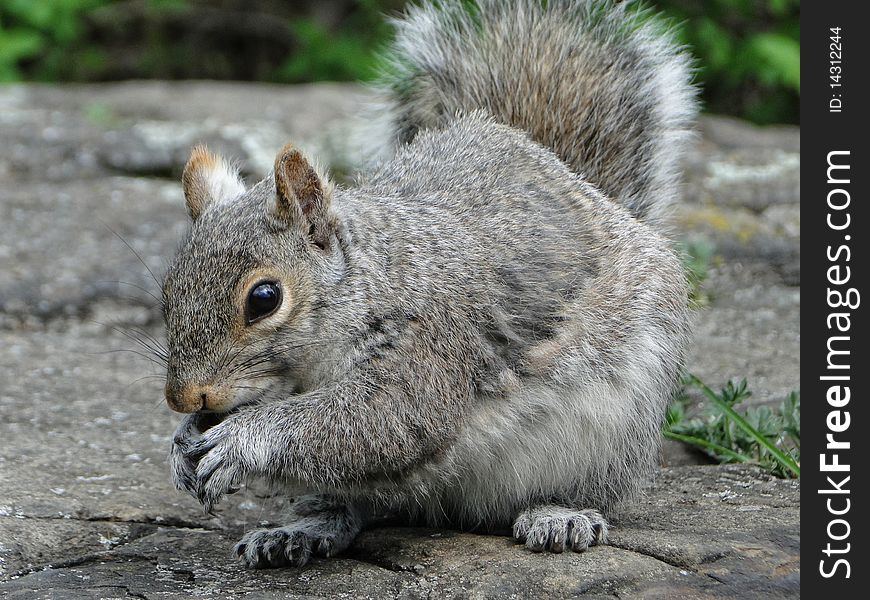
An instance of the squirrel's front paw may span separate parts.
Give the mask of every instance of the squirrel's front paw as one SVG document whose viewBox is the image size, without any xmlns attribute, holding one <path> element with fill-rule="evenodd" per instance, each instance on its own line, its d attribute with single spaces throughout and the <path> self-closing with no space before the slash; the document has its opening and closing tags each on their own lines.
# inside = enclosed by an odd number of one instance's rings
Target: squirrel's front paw
<svg viewBox="0 0 870 600">
<path fill-rule="evenodd" d="M 535 552 L 540 552 L 546 549 L 556 553 L 569 549 L 579 552 L 585 550 L 590 546 L 606 542 L 608 525 L 603 516 L 595 510 L 581 510 L 552 505 L 544 505 L 527 509 L 521 512 L 514 524 L 513 534 L 517 541 L 525 543 L 526 547 Z"/>
<path fill-rule="evenodd" d="M 172 479 L 176 489 L 187 492 L 195 496 L 195 479 L 196 463 L 188 454 L 199 439 L 201 439 L 203 426 L 203 419 L 200 413 L 186 415 L 179 424 L 173 436 L 169 457 Z"/>
<path fill-rule="evenodd" d="M 240 427 L 235 416 L 231 416 L 219 424 L 207 430 L 200 439 L 183 451 L 184 459 L 195 466 L 190 488 L 186 488 L 199 500 L 206 512 L 210 512 L 214 506 L 224 495 L 234 493 L 239 490 L 242 482 L 252 469 L 241 450 L 252 451 L 250 440 L 243 439 L 239 432 Z"/>
</svg>

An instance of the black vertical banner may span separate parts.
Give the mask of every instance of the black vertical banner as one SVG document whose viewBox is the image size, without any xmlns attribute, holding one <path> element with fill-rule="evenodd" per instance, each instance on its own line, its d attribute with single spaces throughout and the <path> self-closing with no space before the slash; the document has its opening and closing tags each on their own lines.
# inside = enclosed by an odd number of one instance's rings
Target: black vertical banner
<svg viewBox="0 0 870 600">
<path fill-rule="evenodd" d="M 867 408 L 870 367 L 867 350 L 867 313 L 870 296 L 866 284 L 870 268 L 865 241 L 870 232 L 868 209 L 870 129 L 864 117 L 870 106 L 866 82 L 870 61 L 870 49 L 865 2 L 815 1 L 801 3 L 801 133 L 803 149 L 801 163 L 802 229 L 801 233 L 802 281 L 801 347 L 802 443 L 801 559 L 802 595 L 808 598 L 866 598 L 870 587 L 870 532 L 866 527 L 870 481 L 870 412 Z"/>
</svg>

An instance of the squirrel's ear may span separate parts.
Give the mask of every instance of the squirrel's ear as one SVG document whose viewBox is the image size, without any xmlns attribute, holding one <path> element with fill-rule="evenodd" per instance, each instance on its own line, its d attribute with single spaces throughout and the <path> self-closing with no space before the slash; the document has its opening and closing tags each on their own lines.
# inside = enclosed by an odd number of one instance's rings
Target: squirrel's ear
<svg viewBox="0 0 870 600">
<path fill-rule="evenodd" d="M 234 199 L 245 192 L 245 187 L 239 177 L 238 173 L 223 157 L 213 154 L 204 145 L 198 145 L 193 150 L 183 172 L 182 183 L 187 209 L 190 216 L 194 221 L 200 216 L 209 205 L 216 203 Z"/>
<path fill-rule="evenodd" d="M 329 217 L 329 206 L 332 190 L 332 183 L 313 166 L 309 162 L 301 152 L 289 143 L 278 154 L 275 162 L 274 175 L 276 187 L 276 201 L 274 209 L 275 217 L 286 224 L 302 227 L 312 237 L 314 242 L 322 248 L 327 247 L 330 237 L 329 226 L 331 221 Z"/>
</svg>

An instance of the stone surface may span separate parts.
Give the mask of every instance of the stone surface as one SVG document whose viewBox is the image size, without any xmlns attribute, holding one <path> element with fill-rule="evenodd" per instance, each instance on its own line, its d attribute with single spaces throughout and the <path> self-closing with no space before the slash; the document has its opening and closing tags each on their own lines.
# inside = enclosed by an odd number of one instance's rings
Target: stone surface
<svg viewBox="0 0 870 600">
<path fill-rule="evenodd" d="M 697 151 L 690 154 L 686 166 L 687 172 L 684 198 L 676 211 L 676 226 L 690 239 L 705 239 L 715 246 L 720 255 L 734 261 L 761 262 L 776 271 L 788 285 L 800 285 L 800 142 L 798 129 L 788 127 L 757 128 L 729 118 L 709 117 L 702 120 Z"/>
<path fill-rule="evenodd" d="M 795 597 L 798 593 L 798 483 L 771 479 L 747 467 L 667 467 L 644 498 L 626 507 L 613 532 L 611 545 L 580 554 L 534 555 L 504 537 L 390 527 L 368 530 L 342 558 L 315 561 L 303 570 L 245 571 L 228 556 L 230 547 L 246 528 L 280 521 L 280 500 L 253 488 L 229 498 L 211 516 L 171 487 L 165 457 L 176 419 L 162 403 L 161 369 L 142 355 L 162 336 L 157 282 L 186 224 L 177 177 L 191 144 L 204 140 L 236 158 L 251 180 L 267 171 L 279 146 L 292 139 L 349 175 L 365 158 L 355 144 L 378 141 L 360 136 L 362 111 L 372 96 L 356 86 L 330 85 L 288 87 L 245 84 L 135 82 L 100 86 L 0 86 L 0 395 L 0 596 L 14 598 L 150 598 L 229 597 L 242 594 L 252 598 L 565 598 L 573 596 L 643 598 Z M 794 128 L 755 128 L 731 119 L 704 117 L 697 150 L 687 162 L 686 195 L 675 211 L 677 237 L 715 247 L 704 291 L 710 301 L 697 312 L 696 336 L 687 367 L 713 387 L 746 376 L 754 393 L 753 402 L 776 403 L 799 384 L 799 131 Z M 663 459 L 669 466 L 699 462 L 699 456 L 671 444 Z"/>
<path fill-rule="evenodd" d="M 21 570 L 0 585 L 9 598 L 70 598 L 127 597 L 152 598 L 228 597 L 241 594 L 257 598 L 574 598 L 782 598 L 799 596 L 799 483 L 773 479 L 747 467 L 692 467 L 666 469 L 644 500 L 630 507 L 617 523 L 608 546 L 595 547 L 584 553 L 534 554 L 505 537 L 411 528 L 384 527 L 365 531 L 345 554 L 331 559 L 315 559 L 304 568 L 263 571 L 246 570 L 229 557 L 229 550 L 241 531 L 236 525 L 216 530 L 177 526 L 140 526 L 135 533 L 103 541 L 105 548 L 51 566 Z"/>
<path fill-rule="evenodd" d="M 738 381 L 745 377 L 753 394 L 749 403 L 778 404 L 792 391 L 799 390 L 800 324 L 800 288 L 784 282 L 781 275 L 767 264 L 760 262 L 727 261 L 712 269 L 705 287 L 712 298 L 711 303 L 695 314 L 694 342 L 686 368 L 716 390 L 730 379 Z"/>
</svg>

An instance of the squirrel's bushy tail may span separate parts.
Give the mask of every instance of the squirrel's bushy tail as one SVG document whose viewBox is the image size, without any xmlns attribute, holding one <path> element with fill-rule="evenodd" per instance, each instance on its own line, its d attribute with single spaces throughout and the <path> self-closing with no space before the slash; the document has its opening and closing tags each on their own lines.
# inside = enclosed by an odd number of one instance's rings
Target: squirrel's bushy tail
<svg viewBox="0 0 870 600">
<path fill-rule="evenodd" d="M 599 0 L 436 0 L 430 4 L 410 7 L 405 18 L 395 21 L 397 34 L 390 56 L 390 69 L 385 81 L 391 101 L 395 140 L 408 143 L 419 130 L 442 126 L 458 114 L 483 108 L 500 121 L 525 130 L 537 141 L 550 148 L 573 169 L 642 219 L 652 219 L 677 193 L 678 165 L 696 113 L 696 91 L 691 82 L 691 61 L 656 19 L 620 4 Z"/>
</svg>

